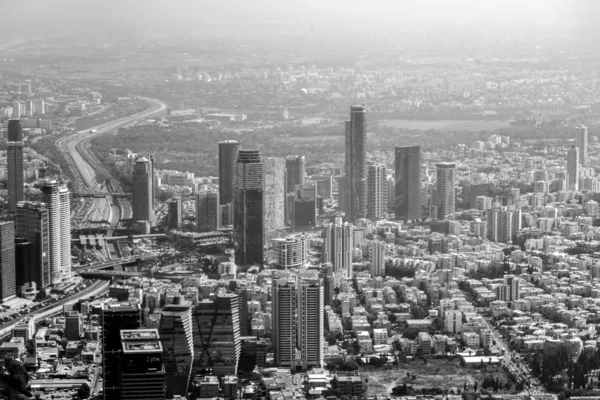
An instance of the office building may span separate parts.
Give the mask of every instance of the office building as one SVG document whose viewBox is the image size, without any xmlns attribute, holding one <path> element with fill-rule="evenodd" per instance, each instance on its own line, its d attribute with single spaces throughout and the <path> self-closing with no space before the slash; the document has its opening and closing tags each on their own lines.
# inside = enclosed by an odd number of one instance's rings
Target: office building
<svg viewBox="0 0 600 400">
<path fill-rule="evenodd" d="M 190 383 L 193 361 L 194 348 L 193 344 L 192 313 L 190 304 L 180 296 L 176 296 L 172 304 L 165 305 L 161 311 L 161 315 L 159 331 L 164 352 L 163 359 L 166 376 L 167 397 L 178 395 L 185 397 Z"/>
<path fill-rule="evenodd" d="M 240 331 L 239 299 L 237 294 L 229 293 L 218 293 L 215 300 L 203 300 L 194 307 L 192 318 L 193 329 L 194 359 L 192 376 L 204 375 L 209 372 L 219 377 L 227 375 L 236 375 L 241 350 Z"/>
<path fill-rule="evenodd" d="M 182 227 L 183 217 L 182 198 L 176 198 L 168 203 L 168 230 L 177 229 L 181 229 Z"/>
<path fill-rule="evenodd" d="M 81 314 L 77 311 L 68 311 L 65 316 L 65 335 L 68 341 L 79 341 L 83 336 L 83 320 Z"/>
<path fill-rule="evenodd" d="M 310 180 L 317 183 L 317 195 L 323 199 L 329 199 L 332 197 L 333 189 L 333 179 L 332 175 L 311 175 Z"/>
<path fill-rule="evenodd" d="M 297 185 L 291 205 L 291 225 L 292 231 L 306 231 L 313 230 L 317 222 L 317 202 L 318 198 L 317 193 L 317 182 L 306 182 L 303 184 Z"/>
<path fill-rule="evenodd" d="M 283 158 L 273 157 L 266 157 L 262 160 L 264 168 L 264 190 L 263 194 L 264 198 L 264 229 L 266 235 L 285 228 L 285 200 L 286 196 L 285 187 L 285 162 Z"/>
<path fill-rule="evenodd" d="M 295 268 L 299 268 L 306 264 L 308 256 L 308 249 L 309 247 L 308 236 L 299 234 L 281 238 L 272 239 L 275 256 L 276 264 L 277 267 L 286 269 Z"/>
<path fill-rule="evenodd" d="M 32 300 L 37 296 L 39 287 L 36 282 L 38 278 L 37 276 L 38 272 L 35 263 L 36 256 L 35 251 L 35 245 L 25 238 L 15 237 L 15 270 L 16 290 L 17 296 Z M 39 277 L 41 279 L 41 273 Z"/>
<path fill-rule="evenodd" d="M 578 191 L 579 187 L 578 183 L 579 179 L 580 164 L 579 147 L 573 146 L 568 150 L 567 157 L 567 186 L 568 190 Z"/>
<path fill-rule="evenodd" d="M 23 152 L 22 125 L 20 120 L 10 120 L 8 124 L 7 159 L 8 211 L 12 213 L 16 213 L 16 207 L 17 203 L 24 200 L 24 189 Z"/>
<path fill-rule="evenodd" d="M 582 166 L 586 166 L 588 161 L 588 129 L 585 125 L 580 125 L 575 128 L 576 138 L 576 142 L 575 146 L 579 149 L 579 164 Z"/>
<path fill-rule="evenodd" d="M 101 313 L 102 333 L 102 367 L 104 390 L 104 400 L 121 399 L 122 369 L 122 361 L 123 351 L 121 341 L 121 330 L 139 329 L 141 325 L 141 313 L 140 306 L 136 303 L 113 303 L 105 305 Z"/>
<path fill-rule="evenodd" d="M 15 242 L 15 238 L 14 221 L 0 221 L 0 300 L 4 302 L 13 298 L 16 297 L 16 287 Z"/>
<path fill-rule="evenodd" d="M 291 155 L 286 157 L 285 162 L 285 190 L 287 194 L 294 191 L 297 185 L 302 185 L 305 181 L 305 173 L 306 165 L 305 156 Z"/>
<path fill-rule="evenodd" d="M 335 222 L 325 226 L 323 233 L 324 242 L 323 245 L 323 263 L 331 263 L 335 272 L 342 272 L 347 278 L 352 277 L 353 273 L 352 266 L 352 255 L 354 248 L 353 238 L 354 236 L 354 226 L 349 223 L 342 223 L 341 218 L 336 218 Z"/>
<path fill-rule="evenodd" d="M 17 204 L 16 227 L 16 237 L 24 239 L 32 245 L 33 249 L 29 254 L 29 264 L 28 268 L 29 274 L 25 274 L 23 284 L 31 286 L 31 282 L 35 282 L 37 290 L 42 290 L 52 285 L 52 278 L 50 264 L 50 242 L 48 208 L 45 203 L 39 202 L 24 201 Z"/>
<path fill-rule="evenodd" d="M 121 366 L 121 400 L 162 400 L 166 399 L 165 371 L 163 361 L 163 349 L 157 329 L 121 329 L 120 338 L 122 355 Z"/>
<path fill-rule="evenodd" d="M 366 158 L 367 136 L 366 107 L 361 105 L 356 105 L 351 107 L 351 117 L 350 121 L 346 121 L 345 128 L 345 170 L 344 181 L 339 196 L 344 196 L 343 204 L 345 215 L 345 219 L 352 222 L 358 219 L 366 218 L 367 212 L 367 171 Z"/>
<path fill-rule="evenodd" d="M 49 251 L 49 264 L 52 284 L 57 284 L 64 280 L 70 280 L 71 276 L 71 244 L 70 201 L 70 193 L 66 185 L 57 182 L 53 180 L 47 180 L 42 185 L 41 189 L 44 202 L 48 211 Z"/>
<path fill-rule="evenodd" d="M 371 266 L 371 276 L 374 277 L 381 276 L 381 277 L 385 276 L 385 243 L 380 241 L 373 241 L 370 248 Z"/>
<path fill-rule="evenodd" d="M 335 292 L 334 290 L 336 286 L 334 278 L 333 269 L 333 265 L 330 263 L 322 264 L 319 275 L 323 282 L 324 294 L 324 305 L 327 306 L 331 305 Z"/>
<path fill-rule="evenodd" d="M 154 211 L 153 184 L 152 165 L 149 159 L 141 157 L 136 160 L 134 167 L 132 176 L 133 182 L 132 207 L 133 211 L 133 215 L 132 219 L 135 221 L 147 221 L 152 225 L 154 221 Z"/>
<path fill-rule="evenodd" d="M 235 173 L 234 221 L 234 237 L 236 264 L 240 265 L 263 264 L 264 260 L 264 238 L 265 234 L 263 214 L 264 200 L 264 166 L 260 158 L 259 150 L 239 150 Z"/>
<path fill-rule="evenodd" d="M 221 226 L 221 209 L 219 205 L 219 192 L 215 190 L 203 190 L 196 193 L 196 220 L 197 232 L 209 232 L 218 230 Z"/>
<path fill-rule="evenodd" d="M 240 147 L 240 142 L 233 140 L 226 140 L 218 143 L 219 155 L 218 164 L 219 162 L 219 200 L 221 205 L 232 203 L 234 199 L 234 185 L 236 164 Z"/>
<path fill-rule="evenodd" d="M 438 213 L 437 218 L 440 219 L 445 219 L 452 218 L 455 211 L 456 198 L 455 185 L 455 163 L 436 163 L 437 171 L 437 181 L 436 185 Z"/>
<path fill-rule="evenodd" d="M 314 367 L 319 368 L 323 367 L 324 353 L 323 355 L 324 343 L 324 298 L 323 285 L 320 279 L 301 278 L 298 285 L 298 345 L 301 355 L 301 361 L 303 370 L 307 370 Z"/>
<path fill-rule="evenodd" d="M 272 280 L 272 313 L 274 361 L 276 366 L 281 367 L 287 367 L 295 371 L 295 363 L 297 328 L 296 314 L 297 306 L 297 297 L 295 276 L 287 271 L 275 271 Z"/>
<path fill-rule="evenodd" d="M 422 207 L 421 196 L 421 151 L 420 146 L 411 146 L 407 147 L 395 147 L 395 171 L 394 194 L 394 210 L 396 219 L 401 219 L 405 221 L 417 219 L 421 219 L 421 211 Z"/>
<path fill-rule="evenodd" d="M 381 164 L 369 165 L 368 170 L 368 176 L 367 185 L 368 189 L 367 204 L 367 218 L 374 220 L 383 219 L 387 214 L 387 186 L 386 181 L 387 173 L 385 165 Z"/>
</svg>

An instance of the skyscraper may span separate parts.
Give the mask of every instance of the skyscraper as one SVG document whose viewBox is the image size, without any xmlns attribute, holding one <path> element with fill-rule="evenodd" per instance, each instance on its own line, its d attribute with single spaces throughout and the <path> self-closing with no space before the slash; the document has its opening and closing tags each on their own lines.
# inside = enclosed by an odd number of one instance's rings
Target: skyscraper
<svg viewBox="0 0 600 400">
<path fill-rule="evenodd" d="M 48 180 L 43 183 L 41 190 L 43 195 L 43 200 L 46 205 L 48 212 L 49 246 L 49 264 L 52 284 L 57 284 L 64 280 L 69 280 L 71 277 L 71 255 L 70 192 L 65 184 L 61 184 L 54 180 Z"/>
<path fill-rule="evenodd" d="M 264 157 L 262 160 L 264 167 L 264 218 L 264 229 L 266 234 L 285 228 L 285 200 L 286 196 L 285 189 L 285 163 L 283 158 L 273 157 Z"/>
<path fill-rule="evenodd" d="M 176 198 L 168 203 L 168 230 L 176 229 L 180 229 L 182 226 L 183 209 L 182 204 L 182 198 Z"/>
<path fill-rule="evenodd" d="M 14 221 L 0 221 L 0 301 L 4 302 L 16 296 L 15 244 L 14 225 Z"/>
<path fill-rule="evenodd" d="M 355 105 L 351 107 L 351 117 L 350 121 L 346 121 L 345 128 L 345 167 L 344 194 L 345 198 L 343 202 L 347 220 L 352 221 L 366 217 L 367 213 L 367 171 L 366 158 L 367 136 L 366 107 L 362 105 Z"/>
<path fill-rule="evenodd" d="M 409 147 L 396 147 L 395 152 L 395 194 L 394 207 L 396 219 L 404 219 L 405 221 L 421 218 L 421 155 L 420 146 L 411 146 Z"/>
<path fill-rule="evenodd" d="M 221 205 L 232 203 L 234 199 L 234 193 L 235 167 L 240 147 L 240 142 L 233 140 L 226 140 L 218 143 L 219 151 L 219 197 Z"/>
<path fill-rule="evenodd" d="M 193 329 L 194 359 L 192 376 L 209 372 L 219 377 L 227 375 L 236 375 L 241 350 L 240 333 L 239 299 L 237 294 L 229 293 L 219 293 L 214 300 L 203 300 L 194 307 L 192 318 Z"/>
<path fill-rule="evenodd" d="M 576 145 L 579 149 L 579 161 L 580 165 L 585 166 L 587 165 L 588 153 L 588 130 L 587 126 L 581 125 L 576 127 Z"/>
<path fill-rule="evenodd" d="M 285 188 L 286 194 L 291 192 L 295 190 L 296 185 L 304 184 L 305 180 L 305 166 L 306 164 L 304 155 L 300 156 L 296 155 L 291 155 L 286 157 L 285 162 Z"/>
<path fill-rule="evenodd" d="M 36 272 L 35 265 L 33 261 L 36 257 L 34 244 L 30 242 L 25 238 L 21 238 L 15 237 L 15 266 L 17 266 L 15 273 L 17 295 L 20 297 L 30 298 L 35 296 L 39 287 L 36 283 Z"/>
<path fill-rule="evenodd" d="M 22 126 L 20 120 L 10 120 L 8 124 L 7 158 L 8 192 L 8 210 L 12 213 L 16 212 L 16 207 L 17 203 L 24 200 L 23 171 L 23 151 Z"/>
<path fill-rule="evenodd" d="M 567 172 L 568 176 L 567 189 L 576 191 L 580 189 L 578 184 L 579 180 L 580 160 L 579 153 L 580 151 L 578 147 L 573 146 L 568 150 L 567 157 Z"/>
<path fill-rule="evenodd" d="M 455 163 L 439 163 L 436 165 L 437 169 L 437 181 L 436 186 L 438 199 L 437 203 L 438 209 L 438 219 L 446 219 L 452 216 L 455 212 L 456 193 L 455 192 Z"/>
<path fill-rule="evenodd" d="M 259 150 L 239 150 L 236 164 L 235 175 L 234 221 L 234 241 L 236 252 L 236 263 L 240 265 L 263 264 L 264 260 L 264 221 L 263 217 L 264 197 L 264 166 L 260 158 Z"/>
<path fill-rule="evenodd" d="M 215 231 L 219 229 L 221 225 L 221 211 L 219 203 L 219 193 L 215 190 L 201 190 L 196 195 L 196 224 L 198 232 L 204 232 Z"/>
<path fill-rule="evenodd" d="M 370 250 L 371 262 L 371 273 L 372 277 L 385 276 L 385 243 L 380 241 L 372 241 Z"/>
<path fill-rule="evenodd" d="M 164 352 L 163 358 L 166 375 L 167 395 L 169 398 L 177 395 L 186 396 L 191 376 L 193 361 L 193 338 L 191 310 L 190 304 L 184 300 L 181 296 L 176 296 L 172 304 L 165 305 L 161 312 L 159 331 Z"/>
<path fill-rule="evenodd" d="M 313 279 L 309 278 L 301 278 L 298 285 L 298 341 L 303 370 L 307 370 L 312 367 L 322 368 L 323 364 L 324 356 L 323 350 L 324 346 L 324 296 L 322 280 L 317 277 Z"/>
<path fill-rule="evenodd" d="M 153 224 L 154 218 L 154 204 L 153 195 L 154 191 L 153 187 L 152 164 L 146 157 L 141 157 L 136 160 L 132 176 L 133 184 L 132 204 L 133 212 L 133 221 L 147 221 L 151 224 Z"/>
<path fill-rule="evenodd" d="M 127 330 L 120 330 L 121 358 L 121 400 L 162 400 L 166 398 L 165 371 L 163 363 L 163 349 L 158 331 L 154 329 L 141 329 Z"/>
<path fill-rule="evenodd" d="M 134 329 L 139 329 L 141 325 L 141 312 L 138 303 L 112 303 L 104 306 L 101 314 L 102 330 L 102 367 L 104 390 L 104 400 L 121 399 L 122 369 L 122 360 L 123 350 L 121 342 L 121 330 Z"/>
<path fill-rule="evenodd" d="M 27 239 L 33 246 L 33 254 L 29 259 L 29 267 L 32 272 L 31 276 L 35 283 L 38 290 L 44 289 L 50 286 L 52 283 L 51 269 L 49 264 L 50 242 L 48 208 L 45 203 L 37 202 L 24 201 L 17 204 L 16 227 L 16 237 Z"/>
<path fill-rule="evenodd" d="M 332 263 L 334 272 L 343 272 L 346 277 L 350 277 L 353 275 L 352 264 L 352 253 L 354 248 L 353 241 L 353 236 L 354 226 L 349 223 L 342 223 L 342 218 L 336 218 L 335 222 L 325 226 L 323 233 L 324 242 L 323 255 L 323 263 Z"/>
<path fill-rule="evenodd" d="M 296 332 L 297 326 L 296 315 L 297 305 L 295 276 L 288 271 L 274 271 L 272 282 L 272 315 L 274 361 L 276 366 L 285 367 L 295 370 Z"/>
<path fill-rule="evenodd" d="M 374 220 L 382 219 L 387 214 L 387 188 L 386 179 L 387 173 L 385 165 L 381 164 L 368 166 L 368 187 L 367 218 Z"/>
</svg>

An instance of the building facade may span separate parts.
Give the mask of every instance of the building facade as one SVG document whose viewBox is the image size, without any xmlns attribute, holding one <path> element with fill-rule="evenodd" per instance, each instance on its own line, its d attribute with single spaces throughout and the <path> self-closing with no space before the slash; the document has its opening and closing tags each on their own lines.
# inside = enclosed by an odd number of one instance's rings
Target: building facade
<svg viewBox="0 0 600 400">
<path fill-rule="evenodd" d="M 420 146 L 411 146 L 409 147 L 395 147 L 395 154 L 394 210 L 396 219 L 410 220 L 417 219 L 421 219 L 421 211 L 422 207 L 421 196 L 421 153 Z"/>
</svg>

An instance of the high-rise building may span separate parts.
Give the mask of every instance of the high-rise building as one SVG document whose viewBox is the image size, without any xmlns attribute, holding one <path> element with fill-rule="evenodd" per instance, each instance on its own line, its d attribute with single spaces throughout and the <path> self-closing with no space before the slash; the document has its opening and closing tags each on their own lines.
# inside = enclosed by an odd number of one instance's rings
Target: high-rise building
<svg viewBox="0 0 600 400">
<path fill-rule="evenodd" d="M 291 209 L 291 225 L 293 231 L 307 231 L 315 228 L 317 221 L 317 182 L 305 182 L 304 184 L 296 185 L 296 189 L 294 193 L 294 198 Z"/>
<path fill-rule="evenodd" d="M 275 271 L 272 280 L 272 315 L 274 361 L 276 366 L 289 368 L 295 371 L 295 360 L 297 329 L 296 312 L 297 308 L 296 285 L 295 276 L 287 271 Z"/>
<path fill-rule="evenodd" d="M 568 181 L 567 186 L 568 190 L 572 190 L 576 191 L 579 190 L 579 184 L 578 186 L 580 165 L 579 148 L 573 145 L 568 151 L 567 156 L 567 177 Z"/>
<path fill-rule="evenodd" d="M 194 347 L 193 342 L 192 317 L 190 304 L 184 300 L 181 296 L 176 296 L 172 304 L 165 305 L 161 312 L 159 331 L 164 352 L 163 359 L 166 376 L 167 396 L 170 398 L 176 395 L 186 396 L 190 381 L 192 371 Z"/>
<path fill-rule="evenodd" d="M 7 157 L 7 163 L 8 203 L 8 211 L 12 213 L 16 212 L 16 207 L 17 203 L 24 200 L 24 186 L 23 179 L 24 175 L 23 166 L 23 151 L 22 126 L 20 120 L 10 120 L 8 124 Z"/>
<path fill-rule="evenodd" d="M 332 175 L 311 175 L 310 180 L 317 183 L 317 194 L 323 199 L 328 199 L 332 197 L 333 187 L 333 179 Z"/>
<path fill-rule="evenodd" d="M 29 242 L 26 238 L 21 238 L 15 237 L 15 266 L 19 267 L 14 269 L 17 271 L 15 276 L 16 282 L 16 292 L 19 297 L 31 299 L 37 295 L 39 286 L 36 283 L 36 270 L 34 261 L 36 257 L 34 243 Z"/>
<path fill-rule="evenodd" d="M 183 217 L 182 198 L 176 198 L 168 203 L 168 230 L 177 229 L 181 229 L 183 221 Z"/>
<path fill-rule="evenodd" d="M 504 275 L 504 283 L 496 287 L 496 295 L 498 300 L 510 302 L 514 301 L 519 300 L 520 296 L 520 279 L 512 275 Z"/>
<path fill-rule="evenodd" d="M 408 147 L 396 147 L 395 152 L 395 175 L 394 210 L 396 219 L 412 220 L 412 219 L 421 219 L 421 153 L 420 146 L 412 146 Z"/>
<path fill-rule="evenodd" d="M 372 277 L 385 276 L 385 243 L 380 241 L 372 241 L 370 250 L 371 264 L 371 273 Z"/>
<path fill-rule="evenodd" d="M 299 234 L 281 238 L 273 239 L 273 246 L 275 254 L 276 264 L 278 267 L 286 269 L 295 268 L 299 268 L 306 264 L 308 255 L 308 236 Z"/>
<path fill-rule="evenodd" d="M 335 291 L 334 290 L 336 286 L 334 279 L 333 270 L 333 265 L 330 263 L 326 263 L 321 266 L 319 277 L 323 280 L 324 294 L 324 306 L 330 306 L 334 296 Z"/>
<path fill-rule="evenodd" d="M 239 150 L 236 164 L 235 175 L 234 220 L 234 241 L 236 252 L 236 265 L 264 264 L 264 236 L 265 232 L 263 215 L 264 199 L 264 166 L 260 158 L 259 150 Z"/>
<path fill-rule="evenodd" d="M 324 354 L 324 298 L 323 285 L 320 279 L 301 278 L 298 284 L 298 345 L 301 355 L 302 369 L 307 370 L 313 367 L 320 368 L 323 366 Z"/>
<path fill-rule="evenodd" d="M 264 166 L 264 190 L 263 194 L 264 198 L 264 229 L 266 234 L 285 228 L 285 200 L 286 196 L 285 189 L 285 162 L 283 158 L 273 157 L 264 157 L 262 161 Z"/>
<path fill-rule="evenodd" d="M 159 334 L 156 329 L 136 329 L 132 330 L 124 329 L 120 331 L 121 353 L 121 400 L 162 400 L 166 398 L 165 371 L 163 363 L 163 349 Z"/>
<path fill-rule="evenodd" d="M 46 205 L 48 212 L 49 248 L 49 262 L 52 284 L 56 284 L 61 282 L 61 280 L 70 280 L 71 276 L 71 252 L 70 193 L 66 185 L 53 180 L 47 180 L 42 185 L 41 189 L 43 196 L 43 200 Z"/>
<path fill-rule="evenodd" d="M 39 202 L 24 201 L 17 204 L 16 227 L 16 236 L 27 240 L 33 247 L 33 252 L 30 254 L 28 267 L 22 264 L 24 268 L 28 268 L 30 272 L 29 278 L 35 282 L 38 291 L 49 287 L 52 283 L 52 278 L 50 264 L 50 239 L 48 209 L 45 203 Z"/>
<path fill-rule="evenodd" d="M 286 157 L 285 162 L 285 190 L 287 194 L 295 190 L 296 185 L 304 184 L 305 180 L 305 171 L 306 167 L 305 156 L 291 155 Z"/>
<path fill-rule="evenodd" d="M 455 163 L 439 163 L 436 165 L 437 169 L 437 181 L 436 186 L 438 199 L 437 203 L 438 209 L 437 219 L 444 219 L 451 218 L 455 212 L 456 197 L 455 180 Z"/>
<path fill-rule="evenodd" d="M 15 243 L 15 238 L 14 221 L 0 221 L 0 300 L 3 302 L 16 297 Z"/>
<path fill-rule="evenodd" d="M 587 166 L 588 154 L 588 130 L 587 126 L 580 125 L 575 128 L 576 134 L 576 146 L 579 150 L 579 164 L 583 166 Z"/>
<path fill-rule="evenodd" d="M 323 257 L 323 263 L 332 263 L 335 272 L 343 272 L 346 277 L 352 277 L 353 273 L 352 266 L 352 254 L 354 249 L 353 238 L 354 225 L 347 223 L 342 223 L 341 218 L 336 218 L 335 222 L 325 226 L 323 233 L 324 242 Z"/>
<path fill-rule="evenodd" d="M 112 303 L 104 306 L 101 314 L 102 326 L 102 367 L 104 390 L 104 400 L 121 399 L 122 369 L 122 360 L 123 350 L 121 342 L 121 329 L 139 329 L 141 325 L 141 311 L 138 303 Z"/>
<path fill-rule="evenodd" d="M 387 186 L 386 181 L 387 173 L 385 165 L 381 164 L 371 165 L 368 168 L 368 175 L 367 218 L 374 220 L 382 219 L 387 213 Z"/>
<path fill-rule="evenodd" d="M 241 350 L 240 333 L 239 299 L 237 294 L 229 293 L 219 293 L 214 300 L 203 300 L 194 307 L 192 318 L 194 351 L 194 359 L 192 377 L 209 372 L 220 377 L 227 375 L 236 375 Z"/>
<path fill-rule="evenodd" d="M 132 176 L 133 182 L 133 192 L 132 196 L 133 220 L 136 221 L 147 221 L 152 224 L 154 220 L 154 209 L 153 186 L 152 164 L 146 157 L 141 157 L 136 160 L 134 167 Z"/>
<path fill-rule="evenodd" d="M 215 231 L 219 229 L 221 225 L 221 210 L 219 204 L 219 193 L 215 190 L 205 190 L 197 192 L 196 196 L 196 224 L 198 232 L 204 232 Z"/>
<path fill-rule="evenodd" d="M 351 107 L 351 117 L 350 121 L 346 121 L 345 128 L 345 166 L 344 193 L 339 195 L 345 196 L 344 203 L 345 218 L 349 221 L 354 221 L 358 219 L 365 218 L 367 214 L 367 171 L 366 158 L 367 136 L 366 107 L 362 105 L 355 105 Z"/>
<path fill-rule="evenodd" d="M 218 143 L 219 151 L 219 196 L 220 204 L 223 205 L 234 202 L 234 197 L 235 185 L 234 187 L 236 164 L 240 147 L 240 142 L 233 140 L 226 140 Z"/>
</svg>

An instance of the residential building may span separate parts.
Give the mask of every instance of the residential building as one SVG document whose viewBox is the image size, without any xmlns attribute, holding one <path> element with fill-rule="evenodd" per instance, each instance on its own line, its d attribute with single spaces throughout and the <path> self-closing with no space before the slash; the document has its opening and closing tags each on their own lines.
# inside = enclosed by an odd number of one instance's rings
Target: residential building
<svg viewBox="0 0 600 400">
<path fill-rule="evenodd" d="M 275 254 L 275 262 L 277 267 L 286 269 L 295 268 L 299 268 L 306 264 L 307 260 L 309 244 L 308 240 L 308 236 L 300 234 L 279 238 L 273 239 L 273 247 Z"/>
<path fill-rule="evenodd" d="M 297 304 L 297 297 L 295 276 L 287 271 L 275 271 L 272 280 L 272 307 L 273 339 L 274 361 L 276 366 L 289 368 L 295 371 L 295 363 L 297 328 L 298 327 L 296 318 Z"/>
<path fill-rule="evenodd" d="M 368 189 L 367 200 L 367 218 L 374 220 L 378 220 L 384 218 L 387 214 L 387 182 L 386 184 L 387 171 L 385 165 L 381 164 L 369 165 L 368 170 L 367 185 Z"/>
<path fill-rule="evenodd" d="M 15 297 L 16 297 L 16 276 L 15 253 L 15 236 L 14 221 L 0 221 L 0 301 L 5 302 Z"/>
<path fill-rule="evenodd" d="M 64 280 L 70 280 L 71 276 L 71 227 L 70 204 L 70 192 L 65 184 L 61 184 L 53 180 L 47 180 L 42 185 L 41 189 L 43 197 L 48 213 L 49 249 L 49 263 L 52 285 L 57 284 Z"/>
<path fill-rule="evenodd" d="M 298 346 L 301 354 L 302 370 L 307 370 L 314 367 L 319 368 L 323 367 L 324 331 L 324 297 L 322 280 L 318 279 L 301 278 L 298 284 Z"/>
<path fill-rule="evenodd" d="M 456 198 L 455 185 L 455 163 L 439 163 L 436 165 L 437 169 L 437 180 L 436 187 L 438 199 L 437 201 L 438 211 L 437 219 L 445 219 L 452 218 L 455 211 Z"/>
</svg>

